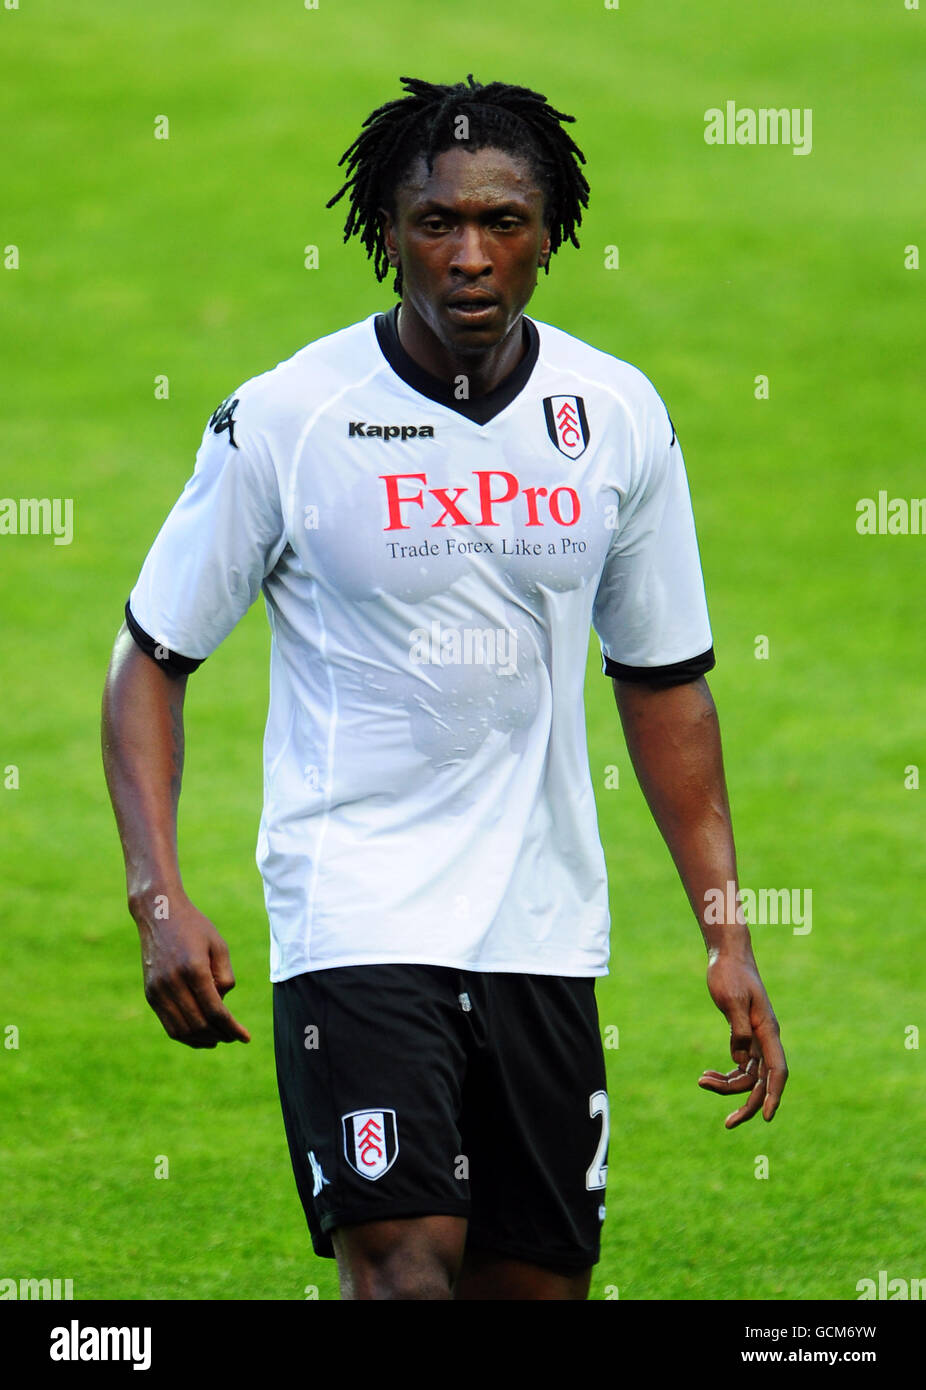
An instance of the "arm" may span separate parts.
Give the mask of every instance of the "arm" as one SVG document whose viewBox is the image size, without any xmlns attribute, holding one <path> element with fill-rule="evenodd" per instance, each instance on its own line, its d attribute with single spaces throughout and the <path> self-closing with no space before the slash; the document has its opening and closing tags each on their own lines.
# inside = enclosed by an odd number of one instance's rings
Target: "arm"
<svg viewBox="0 0 926 1390">
<path fill-rule="evenodd" d="M 227 946 L 210 921 L 194 907 L 183 891 L 177 855 L 176 820 L 184 756 L 183 708 L 187 676 L 171 676 L 140 650 L 124 625 L 116 639 L 104 690 L 102 736 L 104 768 L 125 856 L 129 910 L 139 929 L 146 996 L 170 1037 L 194 1047 L 215 1047 L 218 1041 L 250 1040 L 249 1034 L 232 1016 L 221 999 L 235 984 Z"/>
<path fill-rule="evenodd" d="M 744 1104 L 726 1118 L 729 1129 L 752 1117 L 760 1107 L 767 1122 L 775 1115 L 788 1074 L 777 1022 L 756 965 L 747 924 L 738 904 L 735 922 L 718 924 L 704 921 L 709 890 L 722 890 L 726 902 L 726 884 L 736 884 L 736 860 L 716 709 L 704 677 L 665 689 L 614 679 L 615 697 L 634 769 L 655 820 L 669 848 L 702 931 L 708 954 L 707 982 L 710 995 L 731 1024 L 730 1050 L 736 1069 L 726 1074 L 706 1070 L 698 1084 L 723 1096 L 749 1092 Z"/>
</svg>

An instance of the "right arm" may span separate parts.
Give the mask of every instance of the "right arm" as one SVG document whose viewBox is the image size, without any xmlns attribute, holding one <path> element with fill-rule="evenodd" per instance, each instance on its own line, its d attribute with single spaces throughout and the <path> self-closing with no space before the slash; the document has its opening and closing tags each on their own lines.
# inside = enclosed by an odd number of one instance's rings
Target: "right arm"
<svg viewBox="0 0 926 1390">
<path fill-rule="evenodd" d="M 183 708 L 187 677 L 170 675 L 139 648 L 124 624 L 116 639 L 104 690 L 102 732 L 103 763 L 124 852 L 129 910 L 139 930 L 146 997 L 170 1037 L 193 1047 L 215 1047 L 219 1041 L 250 1041 L 250 1034 L 234 1019 L 222 998 L 235 985 L 228 948 L 212 923 L 189 900 L 183 890 L 178 861 L 176 823 L 184 756 Z"/>
</svg>

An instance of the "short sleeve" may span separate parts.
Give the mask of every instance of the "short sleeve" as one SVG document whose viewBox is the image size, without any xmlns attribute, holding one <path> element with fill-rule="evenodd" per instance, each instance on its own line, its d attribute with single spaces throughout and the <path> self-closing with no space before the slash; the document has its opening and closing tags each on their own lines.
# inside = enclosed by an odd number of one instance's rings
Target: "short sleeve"
<svg viewBox="0 0 926 1390">
<path fill-rule="evenodd" d="M 265 439 L 258 429 L 249 427 L 247 407 L 237 413 L 238 397 L 225 401 L 212 416 L 197 454 L 194 471 L 151 547 L 129 599 L 126 616 L 131 633 L 144 650 L 155 644 L 173 671 L 191 671 L 217 648 L 257 597 L 265 578 L 274 568 L 286 542 L 277 474 Z"/>
<path fill-rule="evenodd" d="M 639 463 L 629 488 L 620 496 L 617 519 L 593 606 L 593 625 L 600 638 L 604 675 L 665 687 L 693 679 L 715 666 L 714 654 L 688 483 L 680 444 L 665 406 L 648 381 L 645 402 L 638 418 Z"/>
</svg>

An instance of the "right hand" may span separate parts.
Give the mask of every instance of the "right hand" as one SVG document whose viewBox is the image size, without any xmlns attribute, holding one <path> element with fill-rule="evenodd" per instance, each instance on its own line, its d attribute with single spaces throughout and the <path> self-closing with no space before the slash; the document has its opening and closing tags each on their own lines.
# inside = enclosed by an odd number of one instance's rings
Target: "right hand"
<svg viewBox="0 0 926 1390">
<path fill-rule="evenodd" d="M 170 917 L 159 921 L 149 909 L 135 916 L 139 930 L 143 965 L 145 997 L 171 1038 L 193 1048 L 214 1048 L 219 1042 L 250 1041 L 250 1033 L 237 1022 L 223 1002 L 223 997 L 235 984 L 227 945 L 212 923 L 185 896 L 178 902 L 172 897 L 169 904 Z"/>
</svg>

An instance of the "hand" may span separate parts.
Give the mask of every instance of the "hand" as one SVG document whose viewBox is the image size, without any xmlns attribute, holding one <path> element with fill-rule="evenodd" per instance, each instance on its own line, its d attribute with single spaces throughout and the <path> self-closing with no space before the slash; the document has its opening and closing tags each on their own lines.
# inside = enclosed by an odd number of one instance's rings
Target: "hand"
<svg viewBox="0 0 926 1390">
<path fill-rule="evenodd" d="M 779 1026 L 752 957 L 730 956 L 711 951 L 707 975 L 708 989 L 716 1005 L 727 1017 L 731 1030 L 730 1053 L 737 1068 L 725 1074 L 711 1070 L 705 1071 L 697 1083 L 704 1089 L 723 1095 L 749 1093 L 744 1105 L 726 1117 L 725 1127 L 731 1129 L 752 1118 L 761 1107 L 764 1120 L 771 1121 L 778 1107 L 788 1076 L 788 1070 L 779 1035 Z"/>
<path fill-rule="evenodd" d="M 193 1048 L 214 1048 L 219 1042 L 250 1041 L 250 1033 L 236 1021 L 222 1001 L 223 997 L 235 984 L 227 945 L 212 923 L 185 897 L 178 902 L 171 898 L 169 919 L 157 920 L 148 909 L 136 915 L 141 941 L 145 997 L 159 1018 L 168 1036 Z"/>
</svg>

